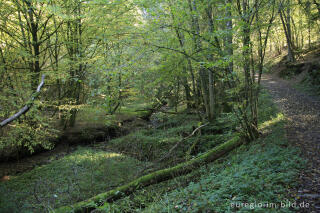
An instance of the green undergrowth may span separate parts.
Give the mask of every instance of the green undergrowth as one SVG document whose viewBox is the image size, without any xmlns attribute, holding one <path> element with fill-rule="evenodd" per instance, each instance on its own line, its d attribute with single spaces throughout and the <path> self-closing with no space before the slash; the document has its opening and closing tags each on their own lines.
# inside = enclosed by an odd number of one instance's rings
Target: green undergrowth
<svg viewBox="0 0 320 213">
<path fill-rule="evenodd" d="M 145 188 L 128 197 L 124 198 L 113 203 L 103 210 L 103 212 L 218 212 L 292 212 L 295 210 L 287 206 L 281 209 L 281 202 L 283 205 L 293 201 L 289 193 L 290 188 L 294 187 L 298 182 L 298 172 L 306 164 L 299 156 L 299 151 L 295 148 L 289 145 L 286 139 L 284 127 L 286 121 L 283 115 L 279 113 L 270 99 L 269 95 L 263 92 L 260 98 L 260 118 L 259 127 L 264 134 L 258 140 L 242 146 L 216 162 L 207 165 L 186 176 L 179 177 L 162 183 Z M 262 207 L 259 205 L 266 205 L 269 207 Z"/>
<path fill-rule="evenodd" d="M 294 85 L 294 89 L 295 88 L 300 91 L 311 95 L 314 96 L 320 96 L 320 84 L 315 84 L 311 83 L 310 76 L 306 76 L 304 80 Z M 319 81 L 320 83 L 320 80 L 317 81 Z M 319 72 L 320 73 L 320 69 Z M 318 75 L 320 76 L 320 74 Z M 320 77 L 318 78 L 320 79 Z"/>
<path fill-rule="evenodd" d="M 107 145 L 107 149 L 112 149 L 116 151 L 125 153 L 134 157 L 142 161 L 154 161 L 159 159 L 167 153 L 170 148 L 183 139 L 191 135 L 193 131 L 203 123 L 199 122 L 198 116 L 194 114 L 176 114 L 156 113 L 151 117 L 151 121 L 148 129 L 141 129 L 125 136 L 110 141 Z M 196 140 L 198 145 L 192 150 L 191 154 L 197 154 L 203 152 L 220 144 L 230 137 L 234 126 L 234 123 L 227 119 L 229 115 L 224 115 L 224 117 L 220 119 L 214 124 L 203 127 L 192 136 L 182 142 L 178 148 L 174 150 L 172 161 L 185 157 L 185 153 Z M 171 161 L 167 161 L 167 165 Z"/>
<path fill-rule="evenodd" d="M 118 109 L 118 111 L 113 114 L 108 113 L 106 109 L 101 106 L 86 106 L 80 109 L 77 116 L 77 126 L 81 126 L 85 125 L 91 127 L 105 125 L 114 125 L 124 121 L 134 119 L 138 117 L 142 117 L 149 112 L 145 109 L 151 108 L 151 104 L 147 102 L 143 102 L 138 99 L 136 103 L 129 102 L 124 104 L 125 105 Z"/>
<path fill-rule="evenodd" d="M 103 207 L 102 212 L 246 212 L 250 211 L 259 212 L 291 212 L 290 208 L 261 208 L 254 206 L 238 207 L 247 203 L 264 203 L 277 205 L 290 199 L 288 191 L 297 181 L 298 170 L 305 164 L 299 157 L 299 152 L 288 144 L 284 132 L 285 117 L 277 111 L 268 94 L 264 92 L 260 96 L 259 107 L 260 116 L 259 129 L 264 133 L 258 140 L 244 145 L 218 160 L 193 171 L 187 175 L 179 177 L 174 177 L 170 180 L 143 188 L 130 195 Z M 81 201 L 129 182 L 139 174 L 147 164 L 140 161 L 153 162 L 165 155 L 169 149 L 182 139 L 189 136 L 193 130 L 202 124 L 196 114 L 179 114 L 157 113 L 152 116 L 148 128 L 137 130 L 125 136 L 103 143 L 98 144 L 92 148 L 84 147 L 69 155 L 59 160 L 54 160 L 50 163 L 16 177 L 0 185 L 0 212 L 47 212 L 58 207 L 72 204 Z M 183 141 L 164 163 L 167 167 L 185 159 L 190 147 L 196 144 L 188 157 L 193 158 L 222 143 L 229 139 L 237 126 L 237 122 L 232 113 L 224 114 L 213 124 L 204 127 L 189 139 Z"/>
<path fill-rule="evenodd" d="M 272 127 L 274 131 L 272 134 L 249 145 L 243 146 L 236 151 L 231 153 L 223 162 L 214 164 L 201 177 L 200 181 L 190 182 L 187 187 L 180 188 L 165 194 L 156 200 L 147 207 L 143 212 L 197 212 L 214 210 L 216 212 L 247 212 L 250 210 L 257 212 L 291 212 L 286 208 L 279 209 L 252 207 L 244 208 L 232 207 L 247 203 L 270 203 L 280 204 L 290 199 L 287 195 L 289 188 L 294 186 L 297 179 L 297 172 L 301 165 L 296 149 L 288 148 L 282 131 L 283 123 L 278 123 Z"/>
<path fill-rule="evenodd" d="M 52 159 L 52 162 L 46 165 L 38 167 L 17 177 L 11 177 L 10 181 L 5 182 L 0 184 L 0 212 L 8 212 L 12 213 L 17 212 L 47 212 L 59 206 L 70 204 L 89 198 L 97 194 L 128 182 L 135 177 L 137 171 L 143 167 L 142 163 L 132 158 L 116 153 L 98 151 L 88 148 L 83 148 L 79 147 L 75 152 L 59 160 Z"/>
<path fill-rule="evenodd" d="M 59 160 L 52 159 L 47 164 L 15 177 L 11 177 L 10 181 L 5 182 L 0 184 L 0 212 L 47 212 L 58 207 L 72 204 L 89 198 L 93 196 L 129 182 L 139 174 L 147 164 L 140 161 L 150 161 L 155 160 L 165 155 L 171 147 L 175 145 L 181 139 L 191 134 L 193 130 L 203 123 L 198 122 L 198 116 L 194 114 L 176 114 L 156 113 L 152 117 L 149 128 L 136 131 L 126 136 L 103 143 L 97 143 L 93 148 L 85 147 L 79 147 L 77 151 L 64 157 Z M 188 140 L 185 140 L 179 148 L 171 154 L 175 157 L 168 161 L 164 161 L 166 165 L 172 164 L 179 158 L 184 158 L 186 151 L 196 139 L 200 145 L 191 153 L 191 157 L 223 142 L 231 135 L 232 126 L 227 115 L 222 120 L 222 118 L 213 125 L 209 125 L 203 128 Z M 103 111 L 96 112 L 91 109 L 87 109 L 87 116 L 92 115 L 96 113 L 97 119 L 90 124 L 95 124 L 99 123 L 99 114 L 103 115 Z M 82 121 L 89 120 L 90 117 L 82 117 Z M 221 130 L 226 133 L 221 135 Z M 110 152 L 111 148 L 116 152 Z"/>
<path fill-rule="evenodd" d="M 132 97 L 128 100 L 127 100 L 119 110 L 119 113 L 129 115 L 129 116 L 142 117 L 148 112 L 147 108 L 148 109 L 152 107 L 152 103 L 148 100 L 142 97 Z"/>
</svg>

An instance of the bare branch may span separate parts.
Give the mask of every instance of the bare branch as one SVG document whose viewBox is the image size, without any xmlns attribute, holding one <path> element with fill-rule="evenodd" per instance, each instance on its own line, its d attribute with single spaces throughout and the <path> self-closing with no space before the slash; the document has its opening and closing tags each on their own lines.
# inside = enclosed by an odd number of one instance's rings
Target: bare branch
<svg viewBox="0 0 320 213">
<path fill-rule="evenodd" d="M 140 174 L 148 169 L 152 168 L 153 166 L 154 165 L 161 162 L 165 160 L 169 157 L 170 157 L 172 153 L 176 148 L 180 146 L 181 143 L 190 138 L 198 131 L 202 128 L 208 125 L 210 123 L 206 123 L 202 125 L 193 130 L 193 132 L 189 135 L 188 136 L 183 138 L 177 142 L 174 146 L 172 146 L 168 152 L 158 160 L 157 160 L 151 165 L 144 168 L 137 173 Z"/>
<path fill-rule="evenodd" d="M 179 147 L 180 144 L 184 141 L 190 138 L 199 130 L 204 127 L 208 125 L 210 123 L 206 123 L 196 128 L 191 134 L 186 137 L 183 138 L 174 145 L 174 146 L 167 152 L 168 153 L 156 162 L 160 162 L 168 158 L 177 147 Z"/>
<path fill-rule="evenodd" d="M 7 125 L 13 121 L 18 118 L 22 115 L 29 111 L 29 110 L 32 106 L 35 99 L 39 94 L 41 89 L 44 84 L 44 81 L 45 75 L 42 75 L 42 79 L 40 84 L 38 86 L 36 91 L 31 97 L 30 101 L 18 112 L 11 117 L 6 119 L 0 123 L 0 128 L 1 128 Z"/>
</svg>

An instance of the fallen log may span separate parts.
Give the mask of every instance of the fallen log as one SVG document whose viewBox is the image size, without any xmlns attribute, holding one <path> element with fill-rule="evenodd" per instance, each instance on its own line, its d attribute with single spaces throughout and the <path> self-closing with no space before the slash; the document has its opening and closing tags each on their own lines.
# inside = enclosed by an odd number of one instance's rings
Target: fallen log
<svg viewBox="0 0 320 213">
<path fill-rule="evenodd" d="M 167 153 L 167 154 L 157 161 L 155 162 L 158 163 L 164 161 L 166 159 L 172 154 L 173 150 L 174 150 L 184 141 L 190 138 L 199 130 L 203 127 L 207 126 L 210 123 L 205 123 L 207 124 L 204 124 L 196 128 L 191 134 L 186 137 L 183 138 L 174 145 Z"/>
<path fill-rule="evenodd" d="M 183 175 L 189 173 L 200 166 L 213 161 L 221 157 L 234 149 L 239 146 L 243 143 L 243 140 L 238 133 L 237 135 L 228 141 L 212 149 L 198 157 L 186 162 L 177 165 L 173 167 L 153 172 L 147 175 L 141 177 L 125 185 L 116 188 L 107 192 L 99 194 L 87 200 L 79 202 L 73 205 L 61 207 L 55 210 L 56 213 L 60 213 L 73 212 L 78 213 L 89 212 L 100 207 L 128 195 L 141 188 L 157 183 L 168 180 L 175 177 Z"/>
<path fill-rule="evenodd" d="M 157 160 L 151 165 L 144 168 L 140 171 L 139 172 L 140 174 L 148 169 L 152 168 L 154 165 L 164 161 L 165 160 L 171 156 L 173 151 L 178 147 L 179 147 L 182 142 L 190 138 L 191 137 L 199 130 L 203 127 L 207 126 L 210 123 L 205 123 L 207 124 L 204 124 L 195 129 L 191 134 L 186 137 L 185 137 L 180 140 L 172 147 L 171 148 L 165 155 L 158 160 Z"/>
</svg>

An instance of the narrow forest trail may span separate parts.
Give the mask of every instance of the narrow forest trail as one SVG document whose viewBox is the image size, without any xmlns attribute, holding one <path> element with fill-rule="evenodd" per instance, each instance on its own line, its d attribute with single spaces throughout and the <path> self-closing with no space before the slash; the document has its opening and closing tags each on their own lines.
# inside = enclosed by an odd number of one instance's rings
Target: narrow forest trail
<svg viewBox="0 0 320 213">
<path fill-rule="evenodd" d="M 263 87 L 267 89 L 271 95 L 274 102 L 285 115 L 288 120 L 286 127 L 288 141 L 295 146 L 302 150 L 303 159 L 304 158 L 308 160 L 307 167 L 300 174 L 301 183 L 297 189 L 291 193 L 295 195 L 297 203 L 310 203 L 311 209 L 302 209 L 298 212 L 320 212 L 320 98 L 311 96 L 295 89 L 290 82 L 279 78 L 273 75 L 264 75 L 261 82 Z"/>
</svg>

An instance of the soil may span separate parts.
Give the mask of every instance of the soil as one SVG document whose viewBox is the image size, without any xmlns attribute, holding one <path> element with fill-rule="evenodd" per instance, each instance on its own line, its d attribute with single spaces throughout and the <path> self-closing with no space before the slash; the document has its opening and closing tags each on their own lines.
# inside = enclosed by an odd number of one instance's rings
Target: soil
<svg viewBox="0 0 320 213">
<path fill-rule="evenodd" d="M 293 87 L 293 81 L 289 81 L 281 79 L 275 75 L 264 75 L 261 83 L 269 92 L 275 102 L 288 119 L 286 127 L 287 137 L 289 142 L 300 149 L 303 157 L 308 161 L 307 166 L 304 170 L 300 172 L 299 179 L 300 179 L 298 187 L 290 191 L 291 195 L 295 198 L 297 203 L 306 203 L 310 204 L 310 208 L 300 208 L 297 212 L 320 212 L 320 97 L 312 96 L 303 92 L 299 91 Z M 75 147 L 71 146 L 67 143 L 62 143 L 52 150 L 35 155 L 16 161 L 6 162 L 0 163 L 0 181 L 9 181 L 11 175 L 15 175 L 32 169 L 36 166 L 46 164 L 63 157 L 73 151 Z M 136 126 L 136 122 L 124 122 L 131 124 L 126 126 L 132 130 L 132 126 Z M 141 122 L 143 127 L 146 124 Z"/>
<path fill-rule="evenodd" d="M 30 170 L 37 166 L 47 164 L 54 160 L 57 160 L 72 152 L 75 148 L 76 147 L 70 147 L 66 142 L 65 144 L 61 144 L 57 146 L 52 150 L 50 150 L 27 157 L 17 160 L 13 160 L 6 162 L 1 162 L 0 165 L 0 177 L 2 177 L 0 181 L 5 181 L 10 180 L 10 176 L 19 174 Z"/>
<path fill-rule="evenodd" d="M 300 179 L 299 186 L 290 192 L 295 199 L 297 204 L 306 203 L 310 204 L 310 208 L 299 208 L 298 212 L 320 212 L 320 97 L 310 95 L 303 92 L 299 91 L 293 87 L 293 82 L 291 81 L 281 79 L 275 75 L 264 75 L 261 83 L 270 93 L 275 104 L 277 104 L 280 109 L 285 115 L 288 120 L 286 127 L 286 132 L 289 143 L 301 149 L 302 157 L 308 161 L 307 166 L 304 170 L 300 172 L 299 179 Z"/>
<path fill-rule="evenodd" d="M 20 174 L 31 170 L 37 166 L 44 165 L 56 160 L 60 159 L 76 150 L 77 146 L 92 146 L 92 142 L 99 143 L 107 143 L 111 139 L 125 135 L 132 131 L 147 126 L 147 122 L 141 119 L 137 118 L 133 118 L 132 120 L 124 120 L 116 126 L 101 126 L 89 127 L 86 125 L 79 125 L 75 128 L 64 131 L 55 147 L 51 150 L 43 150 L 40 152 L 35 153 L 31 155 L 27 155 L 19 159 L 11 158 L 7 161 L 0 161 L 0 181 L 9 181 L 11 176 L 19 175 Z"/>
</svg>

